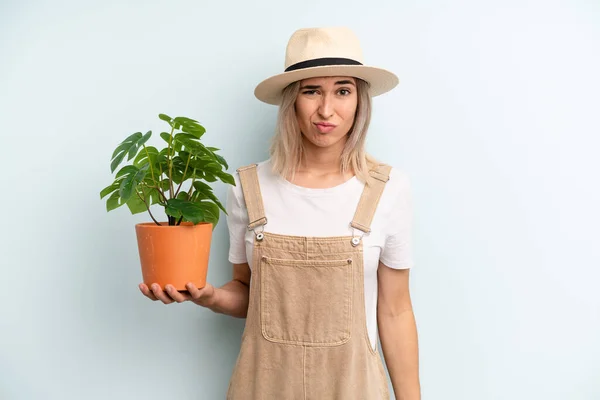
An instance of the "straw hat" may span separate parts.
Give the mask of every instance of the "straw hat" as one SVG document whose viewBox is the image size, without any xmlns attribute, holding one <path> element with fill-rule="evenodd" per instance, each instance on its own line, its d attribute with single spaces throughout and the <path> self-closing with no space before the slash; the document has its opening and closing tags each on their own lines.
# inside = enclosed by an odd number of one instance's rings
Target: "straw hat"
<svg viewBox="0 0 600 400">
<path fill-rule="evenodd" d="M 311 28 L 296 30 L 289 40 L 286 51 L 284 72 L 262 81 L 255 89 L 255 96 L 260 100 L 268 104 L 279 105 L 283 89 L 289 84 L 302 79 L 325 76 L 349 76 L 362 79 L 369 83 L 372 97 L 378 96 L 394 88 L 399 82 L 398 77 L 393 73 L 384 69 L 371 66 L 364 65 L 362 52 L 358 38 L 350 29 L 343 27 L 331 27 L 327 28 Z"/>
</svg>

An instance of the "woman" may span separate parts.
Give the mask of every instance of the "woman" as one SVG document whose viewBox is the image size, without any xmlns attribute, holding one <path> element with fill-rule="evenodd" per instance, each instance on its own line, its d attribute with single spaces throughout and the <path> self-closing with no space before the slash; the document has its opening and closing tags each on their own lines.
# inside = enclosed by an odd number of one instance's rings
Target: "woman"
<svg viewBox="0 0 600 400">
<path fill-rule="evenodd" d="M 228 390 L 228 399 L 388 399 L 389 395 L 384 369 L 377 348 L 378 332 L 396 398 L 406 400 L 420 399 L 417 333 L 409 292 L 409 270 L 412 265 L 411 221 L 412 215 L 409 179 L 403 171 L 379 163 L 365 153 L 365 139 L 371 115 L 371 97 L 393 89 L 399 81 L 395 75 L 383 69 L 363 65 L 358 39 L 347 28 L 317 28 L 297 30 L 288 42 L 285 72 L 263 81 L 255 90 L 256 97 L 263 102 L 279 105 L 278 124 L 268 160 L 237 169 L 236 187 L 230 187 L 227 201 L 230 244 L 229 260 L 233 263 L 233 280 L 218 289 L 208 284 L 202 290 L 188 284 L 189 294 L 177 292 L 172 286 L 140 285 L 141 291 L 148 297 L 165 303 L 191 301 L 214 311 L 246 319 L 241 348 Z"/>
</svg>

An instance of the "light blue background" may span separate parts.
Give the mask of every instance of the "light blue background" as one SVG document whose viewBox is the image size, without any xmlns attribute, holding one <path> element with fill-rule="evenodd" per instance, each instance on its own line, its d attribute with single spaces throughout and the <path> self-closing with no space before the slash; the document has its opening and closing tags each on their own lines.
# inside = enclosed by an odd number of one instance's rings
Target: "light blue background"
<svg viewBox="0 0 600 400">
<path fill-rule="evenodd" d="M 409 172 L 414 187 L 416 267 L 412 273 L 412 293 L 419 330 L 423 400 L 600 400 L 600 215 L 599 162 L 600 142 L 600 3 L 591 1 L 311 1 L 176 1 L 3 1 L 0 5 L 0 123 L 2 172 L 0 264 L 0 400 L 179 398 L 183 399 L 223 399 L 237 354 L 243 322 L 189 304 L 166 306 L 146 300 L 136 288 L 141 278 L 133 224 L 148 220 L 147 214 L 131 216 L 125 207 L 107 214 L 98 192 L 112 181 L 109 164 L 113 148 L 131 132 L 163 129 L 158 113 L 196 118 L 208 129 L 203 141 L 220 149 L 233 168 L 265 158 L 277 110 L 254 99 L 253 88 L 261 79 L 281 71 L 286 43 L 293 30 L 305 26 L 348 25 L 361 37 L 367 62 L 394 70 L 402 82 L 396 90 L 377 99 L 367 148 L 377 157 Z M 225 219 L 214 232 L 209 279 L 216 286 L 231 279 Z M 219 183 L 214 191 L 224 201 L 226 185 Z"/>
</svg>

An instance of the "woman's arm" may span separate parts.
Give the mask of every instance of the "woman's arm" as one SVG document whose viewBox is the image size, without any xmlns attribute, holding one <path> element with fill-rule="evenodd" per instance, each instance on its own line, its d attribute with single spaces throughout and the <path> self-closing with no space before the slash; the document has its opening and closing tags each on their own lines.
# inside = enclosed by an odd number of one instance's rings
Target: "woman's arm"
<svg viewBox="0 0 600 400">
<path fill-rule="evenodd" d="M 240 318 L 246 318 L 249 301 L 249 289 L 251 273 L 248 263 L 233 264 L 233 279 L 219 288 L 215 288 L 215 292 L 212 300 L 207 306 L 212 311 Z"/>
<path fill-rule="evenodd" d="M 186 285 L 188 293 L 177 291 L 173 285 L 167 284 L 163 290 L 157 283 L 151 284 L 150 289 L 146 284 L 142 283 L 138 286 L 144 295 L 154 301 L 160 300 L 165 304 L 170 304 L 174 302 L 181 303 L 186 301 L 190 301 L 196 304 L 210 309 L 214 312 L 229 315 L 234 317 L 245 318 L 247 314 L 249 299 L 249 290 L 251 272 L 248 263 L 233 264 L 233 279 L 221 287 L 216 288 L 207 282 L 203 288 L 197 288 L 191 282 Z"/>
<path fill-rule="evenodd" d="M 378 270 L 378 303 L 377 314 L 379 335 L 386 364 L 397 400 L 421 400 L 420 387 L 418 349 L 418 338 L 416 324 L 409 291 L 409 269 L 393 269 L 380 262 Z"/>
</svg>

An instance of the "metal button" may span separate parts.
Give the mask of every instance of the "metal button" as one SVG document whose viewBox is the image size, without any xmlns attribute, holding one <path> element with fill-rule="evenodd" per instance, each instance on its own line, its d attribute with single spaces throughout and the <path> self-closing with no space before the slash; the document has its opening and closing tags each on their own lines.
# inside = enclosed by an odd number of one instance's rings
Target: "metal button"
<svg viewBox="0 0 600 400">
<path fill-rule="evenodd" d="M 264 235 L 261 231 L 261 233 L 259 233 L 256 235 L 256 239 L 259 241 L 262 241 L 264 239 Z"/>
<path fill-rule="evenodd" d="M 358 246 L 360 242 L 360 238 L 356 237 L 353 237 L 351 241 L 351 243 L 354 247 Z"/>
</svg>

